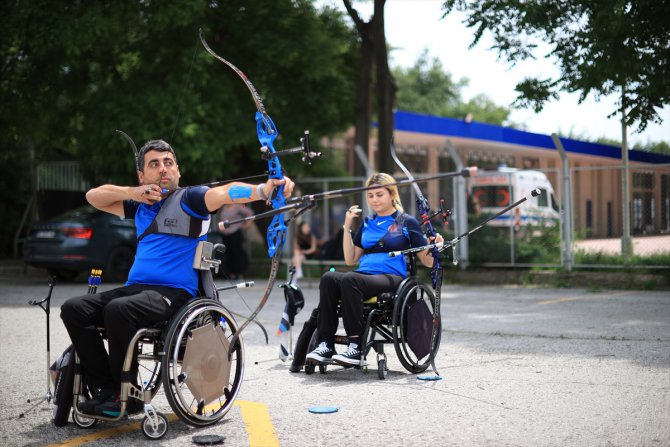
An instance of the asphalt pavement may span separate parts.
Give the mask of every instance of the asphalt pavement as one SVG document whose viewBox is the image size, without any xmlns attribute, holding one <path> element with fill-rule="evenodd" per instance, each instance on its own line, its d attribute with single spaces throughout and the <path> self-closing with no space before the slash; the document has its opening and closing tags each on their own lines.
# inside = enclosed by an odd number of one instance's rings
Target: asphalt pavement
<svg viewBox="0 0 670 447">
<path fill-rule="evenodd" d="M 387 350 L 390 372 L 387 380 L 378 380 L 373 352 L 368 375 L 359 370 L 331 368 L 324 374 L 289 373 L 288 365 L 278 359 L 279 338 L 275 335 L 284 305 L 282 290 L 277 288 L 259 317 L 271 336 L 267 346 L 259 329 L 251 324 L 244 334 L 246 357 L 244 381 L 236 405 L 220 423 L 203 429 L 193 429 L 173 417 L 166 437 L 159 441 L 145 440 L 138 427 L 139 416 L 117 423 L 101 423 L 86 431 L 71 424 L 58 429 L 51 424 L 49 405 L 39 404 L 31 412 L 28 401 L 46 393 L 46 314 L 27 302 L 47 295 L 46 275 L 0 269 L 0 376 L 5 379 L 0 391 L 0 446 L 85 445 L 143 445 L 190 446 L 194 435 L 219 434 L 227 446 L 340 446 L 345 445 L 368 446 L 670 446 L 670 293 L 655 291 L 603 290 L 455 286 L 444 284 L 442 307 L 443 323 L 442 344 L 436 362 L 442 380 L 425 382 L 404 370 L 390 346 Z M 68 297 L 85 293 L 86 283 L 56 284 L 50 312 L 52 361 L 69 343 L 57 310 Z M 226 294 L 222 302 L 234 311 L 247 315 L 256 306 L 266 283 L 258 279 L 256 287 Z M 306 308 L 297 316 L 294 339 L 318 300 L 318 288 L 305 287 Z M 320 415 L 307 412 L 310 406 L 334 406 L 337 413 Z M 155 404 L 164 413 L 173 412 L 160 392 Z M 116 285 L 103 284 L 100 291 Z"/>
</svg>

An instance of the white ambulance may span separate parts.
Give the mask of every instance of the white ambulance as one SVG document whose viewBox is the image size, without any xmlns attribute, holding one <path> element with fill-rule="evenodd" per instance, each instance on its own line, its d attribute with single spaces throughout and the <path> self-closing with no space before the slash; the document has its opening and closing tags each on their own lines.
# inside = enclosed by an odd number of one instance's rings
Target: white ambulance
<svg viewBox="0 0 670 447">
<path fill-rule="evenodd" d="M 491 221 L 489 225 L 493 226 L 506 227 L 513 225 L 517 228 L 527 225 L 552 226 L 558 222 L 560 216 L 559 207 L 554 194 L 554 190 L 548 178 L 543 172 L 534 170 L 521 170 L 514 168 L 501 167 L 496 171 L 480 171 L 477 176 L 469 179 L 469 194 L 474 206 L 478 208 L 480 213 L 495 214 L 529 194 L 533 189 L 538 188 L 541 192 L 539 196 L 530 198 L 515 208 Z"/>
</svg>

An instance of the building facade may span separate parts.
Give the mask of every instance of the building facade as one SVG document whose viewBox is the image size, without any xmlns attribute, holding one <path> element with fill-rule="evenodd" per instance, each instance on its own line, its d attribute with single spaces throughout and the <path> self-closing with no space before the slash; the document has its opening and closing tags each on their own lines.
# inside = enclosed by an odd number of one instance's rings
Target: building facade
<svg viewBox="0 0 670 447">
<path fill-rule="evenodd" d="M 395 112 L 395 143 L 400 157 L 413 173 L 428 175 L 455 169 L 448 147 L 450 143 L 466 166 L 477 166 L 481 170 L 494 170 L 503 165 L 520 169 L 533 169 L 545 172 L 556 192 L 558 202 L 563 203 L 562 164 L 559 152 L 550 136 L 493 125 L 400 111 Z M 623 164 L 620 147 L 560 138 L 568 157 L 571 181 L 573 230 L 583 237 L 620 237 L 623 232 L 622 204 Z M 661 154 L 629 150 L 630 227 L 632 234 L 659 234 L 670 233 L 670 156 Z M 449 186 L 444 182 L 432 182 L 426 189 L 430 197 L 442 197 Z M 370 144 L 369 160 L 374 160 L 377 143 L 374 137 Z M 340 142 L 351 147 L 352 136 L 352 131 Z"/>
</svg>

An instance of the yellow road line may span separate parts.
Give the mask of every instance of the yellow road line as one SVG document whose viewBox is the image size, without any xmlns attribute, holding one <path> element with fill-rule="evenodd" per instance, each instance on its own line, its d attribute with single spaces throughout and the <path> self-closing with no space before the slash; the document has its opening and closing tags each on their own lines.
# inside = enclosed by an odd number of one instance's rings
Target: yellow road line
<svg viewBox="0 0 670 447">
<path fill-rule="evenodd" d="M 57 446 L 62 447 L 73 447 L 96 441 L 101 439 L 110 438 L 136 430 L 139 431 L 141 422 L 134 422 L 105 430 L 81 436 L 64 441 L 61 443 L 48 444 L 47 447 L 53 447 Z M 169 422 L 172 422 L 178 419 L 175 414 L 168 414 L 166 416 Z"/>
<path fill-rule="evenodd" d="M 242 416 L 248 436 L 250 447 L 276 447 L 280 446 L 279 442 L 272 423 L 267 405 L 258 402 L 244 401 L 238 401 L 236 404 L 240 406 Z"/>
<path fill-rule="evenodd" d="M 250 447 L 274 447 L 280 445 L 277 437 L 266 405 L 258 402 L 242 401 L 237 401 L 233 404 L 240 407 L 242 417 L 249 439 L 249 443 Z M 46 447 L 74 447 L 99 440 L 113 437 L 136 430 L 139 431 L 141 422 L 135 422 L 70 439 L 59 443 L 50 444 Z M 173 422 L 179 419 L 175 414 L 171 413 L 166 415 L 169 422 Z"/>
<path fill-rule="evenodd" d="M 578 300 L 592 298 L 608 298 L 623 295 L 629 292 L 623 292 L 614 293 L 606 294 L 594 294 L 592 293 L 566 297 L 548 300 L 537 302 L 541 305 L 553 304 L 563 302 L 575 301 Z"/>
</svg>

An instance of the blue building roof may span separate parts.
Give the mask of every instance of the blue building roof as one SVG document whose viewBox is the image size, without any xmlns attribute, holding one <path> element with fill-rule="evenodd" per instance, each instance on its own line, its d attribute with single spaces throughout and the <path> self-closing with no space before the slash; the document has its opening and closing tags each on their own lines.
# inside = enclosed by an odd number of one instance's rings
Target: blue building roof
<svg viewBox="0 0 670 447">
<path fill-rule="evenodd" d="M 469 123 L 458 119 L 433 116 L 403 111 L 395 111 L 395 130 L 466 138 L 556 150 L 551 136 L 524 131 L 496 125 L 473 122 Z M 582 141 L 561 137 L 560 139 L 566 151 L 576 153 L 612 158 L 621 159 L 621 147 Z M 634 150 L 629 150 L 629 160 L 639 162 L 654 164 L 670 163 L 670 155 Z"/>
</svg>

